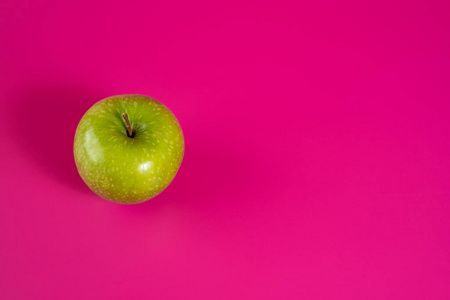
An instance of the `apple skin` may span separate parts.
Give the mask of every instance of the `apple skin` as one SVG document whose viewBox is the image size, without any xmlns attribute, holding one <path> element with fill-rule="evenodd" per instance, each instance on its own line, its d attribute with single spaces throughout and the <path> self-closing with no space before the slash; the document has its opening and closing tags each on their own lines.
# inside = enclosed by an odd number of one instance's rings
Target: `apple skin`
<svg viewBox="0 0 450 300">
<path fill-rule="evenodd" d="M 94 104 L 83 116 L 77 127 L 74 140 L 74 158 L 80 176 L 90 189 L 103 198 L 120 204 L 134 204 L 143 202 L 154 197 L 163 191 L 173 180 L 181 164 L 184 153 L 184 137 L 178 121 L 169 109 L 161 103 L 149 97 L 141 95 L 119 95 L 106 98 Z M 122 113 L 127 114 L 133 130 L 133 137 L 128 137 L 126 123 Z"/>
</svg>

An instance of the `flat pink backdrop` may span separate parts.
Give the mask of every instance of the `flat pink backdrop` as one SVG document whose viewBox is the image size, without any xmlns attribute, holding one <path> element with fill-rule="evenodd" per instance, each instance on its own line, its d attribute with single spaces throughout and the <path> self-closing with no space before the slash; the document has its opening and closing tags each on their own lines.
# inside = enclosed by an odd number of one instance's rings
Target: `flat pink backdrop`
<svg viewBox="0 0 450 300">
<path fill-rule="evenodd" d="M 311 299 L 450 299 L 450 6 L 448 1 L 253 1 L 195 1 L 104 1 L 0 0 L 0 97 L 1 105 L 0 152 L 0 299 Z M 139 92 L 163 101 L 178 117 L 185 134 L 187 155 L 173 184 L 159 197 L 140 205 L 124 206 L 101 200 L 87 188 L 77 174 L 72 155 L 73 136 L 79 119 L 92 104 L 109 95 Z"/>
</svg>

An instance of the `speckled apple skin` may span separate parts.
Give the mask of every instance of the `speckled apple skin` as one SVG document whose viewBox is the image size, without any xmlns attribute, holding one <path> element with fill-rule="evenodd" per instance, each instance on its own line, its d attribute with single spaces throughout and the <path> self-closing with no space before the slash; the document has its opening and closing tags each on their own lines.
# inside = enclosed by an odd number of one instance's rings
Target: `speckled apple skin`
<svg viewBox="0 0 450 300">
<path fill-rule="evenodd" d="M 117 203 L 128 204 L 141 203 L 154 197 L 163 191 L 173 180 L 182 162 L 184 151 L 184 139 L 182 130 L 176 118 L 168 108 L 156 100 L 142 95 L 120 95 L 106 98 L 96 103 L 85 113 L 77 127 L 74 140 L 74 157 L 79 174 L 90 189 L 103 198 Z M 134 132 L 134 138 L 128 138 L 123 113 L 127 113 Z"/>
</svg>

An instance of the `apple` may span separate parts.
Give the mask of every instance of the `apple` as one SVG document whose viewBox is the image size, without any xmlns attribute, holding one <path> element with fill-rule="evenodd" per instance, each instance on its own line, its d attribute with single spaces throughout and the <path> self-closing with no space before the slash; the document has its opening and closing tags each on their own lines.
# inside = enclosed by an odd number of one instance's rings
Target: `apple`
<svg viewBox="0 0 450 300">
<path fill-rule="evenodd" d="M 154 197 L 163 191 L 173 180 L 182 162 L 184 151 L 184 139 L 182 130 L 176 118 L 168 108 L 156 100 L 142 95 L 119 95 L 106 98 L 94 104 L 84 115 L 81 119 L 76 130 L 74 141 L 74 158 L 80 176 L 93 192 L 103 198 L 117 203 L 128 204 L 141 203 Z"/>
</svg>

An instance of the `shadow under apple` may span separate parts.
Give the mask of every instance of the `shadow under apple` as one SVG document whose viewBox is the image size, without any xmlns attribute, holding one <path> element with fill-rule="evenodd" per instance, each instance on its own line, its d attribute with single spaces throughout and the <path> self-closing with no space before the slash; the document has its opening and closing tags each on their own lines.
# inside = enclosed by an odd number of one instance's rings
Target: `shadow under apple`
<svg viewBox="0 0 450 300">
<path fill-rule="evenodd" d="M 99 93 L 85 89 L 55 84 L 36 88 L 28 88 L 22 95 L 18 95 L 17 99 L 13 99 L 16 103 L 16 109 L 9 117 L 6 124 L 13 124 L 10 132 L 18 133 L 11 138 L 17 145 L 23 156 L 55 180 L 77 192 L 91 193 L 78 174 L 73 157 L 73 139 L 77 125 L 83 115 L 94 103 L 102 98 Z"/>
</svg>

